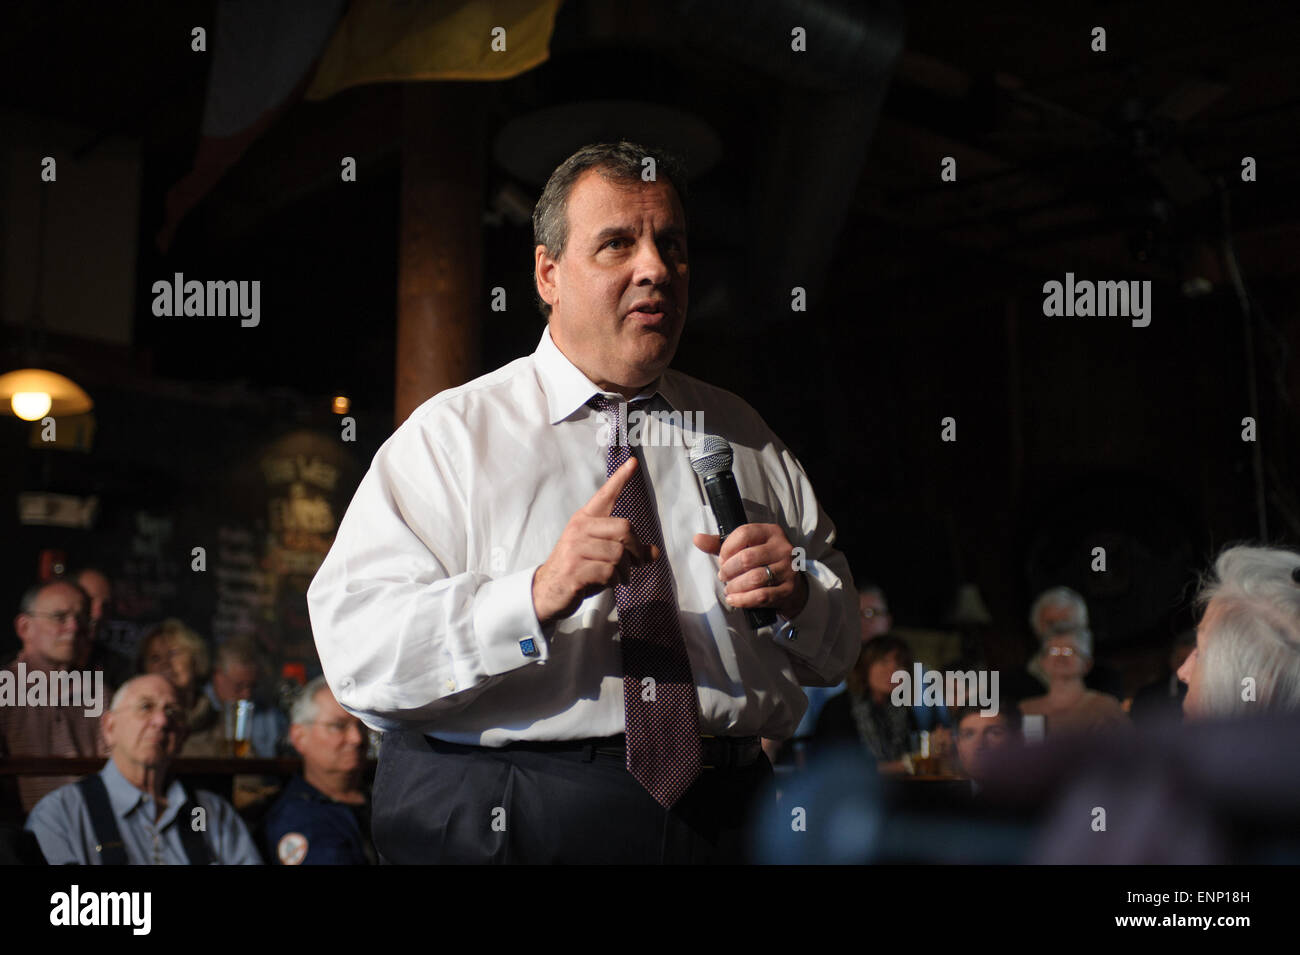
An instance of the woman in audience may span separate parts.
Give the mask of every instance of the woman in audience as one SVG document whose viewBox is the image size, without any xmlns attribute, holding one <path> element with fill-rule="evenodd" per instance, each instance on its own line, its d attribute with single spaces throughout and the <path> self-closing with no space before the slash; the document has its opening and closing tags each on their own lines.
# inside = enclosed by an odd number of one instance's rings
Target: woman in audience
<svg viewBox="0 0 1300 955">
<path fill-rule="evenodd" d="M 215 724 L 217 713 L 202 688 L 208 676 L 209 654 L 205 641 L 179 619 L 169 618 L 150 630 L 141 641 L 137 667 L 139 672 L 161 675 L 171 683 L 187 716 L 186 722 L 189 733 L 182 756 L 218 755 L 209 744 L 198 741 L 194 736 Z"/>
<path fill-rule="evenodd" d="M 1189 688 L 1183 704 L 1185 715 L 1191 718 L 1225 717 L 1300 710 L 1300 555 L 1283 549 L 1237 546 L 1222 551 L 1197 600 L 1205 608 L 1197 633 L 1197 645 L 1177 673 Z"/>
<path fill-rule="evenodd" d="M 891 703 L 893 673 L 901 670 L 911 675 L 913 660 L 909 646 L 899 637 L 884 635 L 872 638 L 863 645 L 857 661 L 846 679 L 847 690 L 826 702 L 817 721 L 813 736 L 820 744 L 845 739 L 856 739 L 873 755 L 881 772 L 901 772 L 905 770 L 903 758 L 910 750 L 910 736 L 917 728 L 912 705 L 896 706 Z"/>
<path fill-rule="evenodd" d="M 1051 734 L 1062 732 L 1085 732 L 1128 723 L 1128 717 L 1115 697 L 1086 688 L 1084 679 L 1092 664 L 1092 638 L 1089 630 L 1082 629 L 1075 632 L 1050 635 L 1043 642 L 1038 661 L 1049 682 L 1048 693 L 1022 701 L 1020 708 L 1023 715 L 1043 715 L 1046 719 L 1046 733 Z"/>
</svg>

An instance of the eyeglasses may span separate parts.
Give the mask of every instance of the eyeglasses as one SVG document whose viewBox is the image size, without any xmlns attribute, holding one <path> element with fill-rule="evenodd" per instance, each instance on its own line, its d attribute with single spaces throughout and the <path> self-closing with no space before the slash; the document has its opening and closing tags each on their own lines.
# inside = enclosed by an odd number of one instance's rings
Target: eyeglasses
<svg viewBox="0 0 1300 955">
<path fill-rule="evenodd" d="M 888 616 L 889 612 L 887 609 L 864 608 L 860 611 L 863 618 L 869 620 L 878 617 Z"/>
<path fill-rule="evenodd" d="M 135 713 L 143 719 L 149 719 L 159 710 L 160 704 L 150 699 L 143 699 L 136 702 L 131 708 Z M 165 716 L 170 723 L 179 724 L 184 720 L 184 713 L 178 706 L 169 704 L 161 707 Z"/>
<path fill-rule="evenodd" d="M 346 733 L 349 728 L 358 725 L 356 721 L 341 721 L 329 722 L 313 721 L 314 725 L 318 725 L 322 727 L 332 734 L 339 735 Z"/>
<path fill-rule="evenodd" d="M 1056 647 L 1055 646 L 1048 648 L 1048 654 L 1052 656 L 1064 656 L 1068 657 L 1076 655 L 1076 649 L 1069 647 Z"/>
<path fill-rule="evenodd" d="M 54 620 L 62 628 L 69 620 L 73 620 L 79 628 L 88 628 L 90 624 L 90 619 L 88 615 L 72 611 L 63 610 L 54 612 L 38 611 L 27 611 L 26 615 L 34 617 L 42 617 Z"/>
</svg>

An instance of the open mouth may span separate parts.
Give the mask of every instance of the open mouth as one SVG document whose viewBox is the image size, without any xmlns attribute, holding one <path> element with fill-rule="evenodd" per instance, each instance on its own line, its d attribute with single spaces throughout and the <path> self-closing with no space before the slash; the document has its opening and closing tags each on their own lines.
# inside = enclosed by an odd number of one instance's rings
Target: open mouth
<svg viewBox="0 0 1300 955">
<path fill-rule="evenodd" d="M 631 320 L 650 325 L 659 324 L 666 321 L 669 313 L 666 303 L 662 301 L 654 301 L 646 300 L 635 304 L 627 316 Z"/>
</svg>

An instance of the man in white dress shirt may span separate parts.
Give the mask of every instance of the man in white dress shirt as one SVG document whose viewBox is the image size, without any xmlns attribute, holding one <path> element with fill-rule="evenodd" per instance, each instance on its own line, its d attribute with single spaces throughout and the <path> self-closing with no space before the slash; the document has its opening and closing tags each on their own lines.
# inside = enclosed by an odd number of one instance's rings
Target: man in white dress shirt
<svg viewBox="0 0 1300 955">
<path fill-rule="evenodd" d="M 534 353 L 423 403 L 382 446 L 363 479 L 307 596 L 324 673 L 340 704 L 385 733 L 374 793 L 374 840 L 387 862 L 672 862 L 741 860 L 747 806 L 772 775 L 758 737 L 788 738 L 807 705 L 800 685 L 836 685 L 858 653 L 857 601 L 844 557 L 833 547 L 835 532 L 797 461 L 750 406 L 732 394 L 668 369 L 686 318 L 689 272 L 682 176 L 671 157 L 623 142 L 583 147 L 554 172 L 534 212 L 536 288 L 549 323 Z M 689 789 L 668 796 L 629 770 L 647 731 L 641 717 L 625 737 L 633 707 L 656 699 L 654 678 L 625 681 L 623 646 L 634 625 L 618 608 L 651 569 L 669 582 L 677 613 L 666 629 L 689 661 L 690 735 L 656 756 L 674 772 L 686 761 Z M 688 447 L 705 432 L 727 438 L 748 521 L 721 543 Z M 648 399 L 641 411 L 660 415 L 652 444 L 629 437 L 632 457 L 615 469 L 610 417 L 591 407 L 603 395 L 623 426 L 635 422 L 624 403 Z M 656 528 L 640 540 L 628 519 L 610 516 L 637 488 Z M 742 611 L 753 607 L 776 611 L 777 623 L 754 632 Z"/>
</svg>

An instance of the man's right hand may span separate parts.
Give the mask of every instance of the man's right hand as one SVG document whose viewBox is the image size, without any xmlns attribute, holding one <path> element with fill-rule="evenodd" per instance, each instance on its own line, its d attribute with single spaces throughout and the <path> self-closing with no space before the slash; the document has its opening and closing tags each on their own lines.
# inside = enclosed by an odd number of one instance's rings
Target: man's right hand
<svg viewBox="0 0 1300 955">
<path fill-rule="evenodd" d="M 653 561 L 659 557 L 659 547 L 644 544 L 637 539 L 628 520 L 609 516 L 617 499 L 638 465 L 636 457 L 632 457 L 619 468 L 584 506 L 574 513 L 549 557 L 535 572 L 532 584 L 532 601 L 539 623 L 543 626 L 574 612 L 584 599 L 618 582 L 626 583 L 632 566 Z"/>
</svg>

